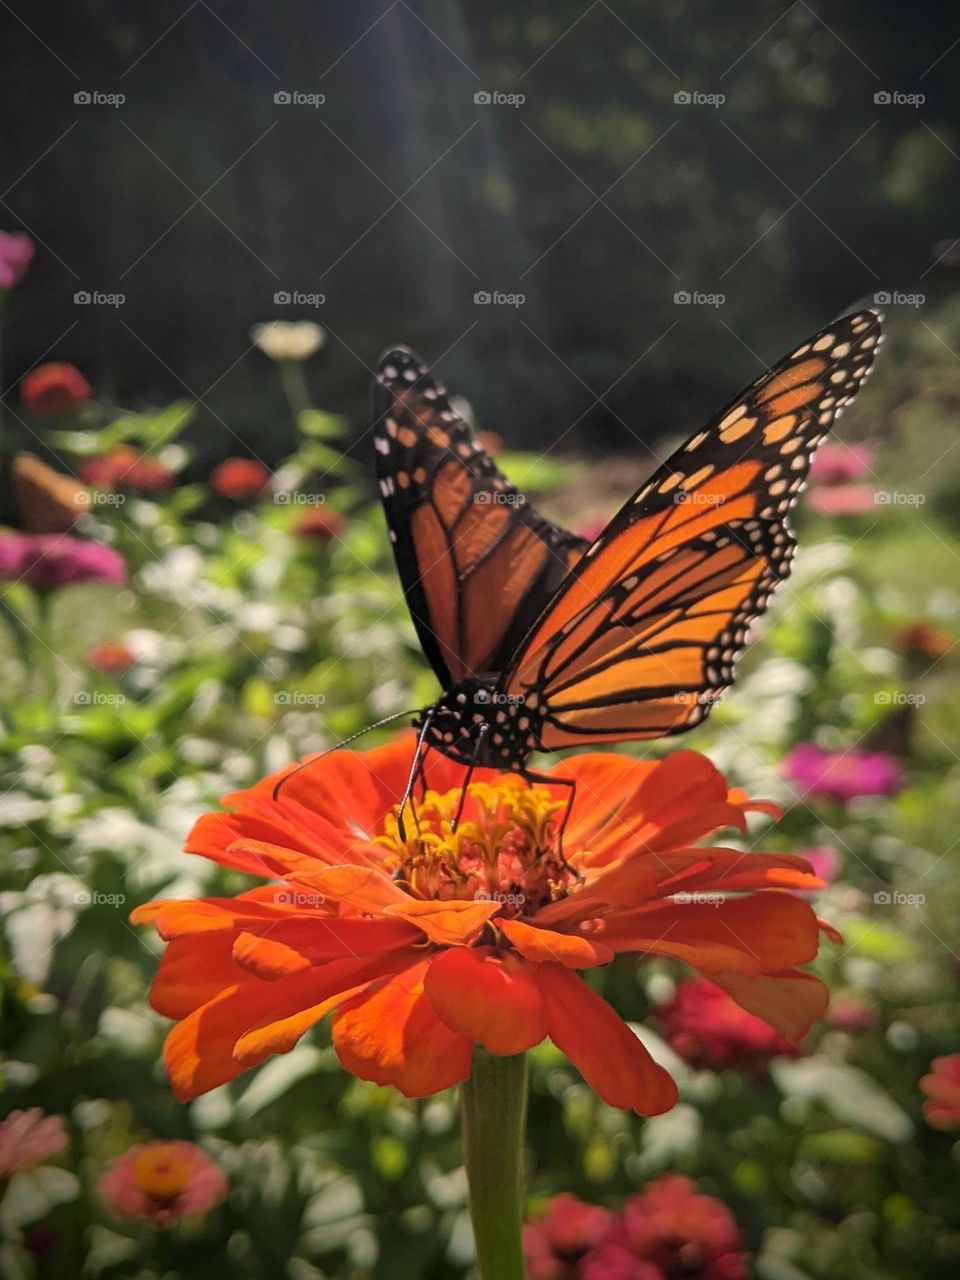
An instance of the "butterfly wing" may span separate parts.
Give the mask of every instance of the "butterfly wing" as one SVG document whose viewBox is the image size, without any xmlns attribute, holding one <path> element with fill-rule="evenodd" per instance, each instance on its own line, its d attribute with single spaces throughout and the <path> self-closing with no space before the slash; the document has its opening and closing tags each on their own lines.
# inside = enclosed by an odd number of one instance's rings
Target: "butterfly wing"
<svg viewBox="0 0 960 1280">
<path fill-rule="evenodd" d="M 796 545 L 786 519 L 805 482 L 814 451 L 869 372 L 881 337 L 881 315 L 865 310 L 839 318 L 760 377 L 672 455 L 628 503 L 582 557 L 525 640 L 500 683 L 505 692 L 523 700 L 542 719 L 541 744 L 547 750 L 592 742 L 659 737 L 684 731 L 702 720 L 729 685 L 751 621 L 764 611 L 771 592 L 788 574 Z"/>
<path fill-rule="evenodd" d="M 14 491 L 22 525 L 29 532 L 45 534 L 65 532 L 73 528 L 80 516 L 89 511 L 89 490 L 73 478 L 56 471 L 34 455 L 22 451 L 14 457 L 11 468 Z"/>
<path fill-rule="evenodd" d="M 481 673 L 500 671 L 588 544 L 536 513 L 524 496 L 502 475 L 461 416 L 452 410 L 446 392 L 415 353 L 399 345 L 383 354 L 376 377 L 374 437 L 378 481 L 403 590 L 424 652 L 445 688 Z"/>
</svg>

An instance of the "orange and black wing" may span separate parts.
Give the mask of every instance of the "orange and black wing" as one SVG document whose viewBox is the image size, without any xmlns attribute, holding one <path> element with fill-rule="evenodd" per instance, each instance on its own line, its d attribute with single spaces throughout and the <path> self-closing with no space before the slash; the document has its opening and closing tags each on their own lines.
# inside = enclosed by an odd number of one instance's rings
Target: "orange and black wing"
<svg viewBox="0 0 960 1280">
<path fill-rule="evenodd" d="M 588 543 L 537 514 L 523 495 L 501 474 L 461 416 L 452 410 L 445 390 L 413 351 L 397 346 L 383 354 L 376 377 L 374 435 L 378 481 L 404 593 L 425 654 L 445 687 L 484 673 L 501 671 Z"/>
<path fill-rule="evenodd" d="M 14 457 L 11 470 L 13 486 L 22 527 L 30 532 L 46 534 L 66 532 L 73 528 L 79 518 L 90 510 L 90 494 L 86 487 L 71 477 L 55 470 L 31 453 L 21 452 Z"/>
<path fill-rule="evenodd" d="M 596 742 L 659 737 L 684 731 L 701 721 L 731 682 L 750 622 L 764 611 L 770 594 L 788 574 L 796 545 L 786 519 L 805 483 L 815 449 L 862 384 L 881 340 L 881 316 L 871 309 L 840 317 L 759 378 L 670 457 L 620 512 L 579 561 L 530 632 L 501 680 L 504 691 L 524 701 L 541 727 L 541 746 L 551 749 Z"/>
</svg>

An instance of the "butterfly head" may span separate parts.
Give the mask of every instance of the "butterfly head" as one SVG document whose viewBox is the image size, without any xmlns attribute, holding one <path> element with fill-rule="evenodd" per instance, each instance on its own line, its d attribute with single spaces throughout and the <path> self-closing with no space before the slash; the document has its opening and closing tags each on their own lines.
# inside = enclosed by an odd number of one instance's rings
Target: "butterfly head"
<svg viewBox="0 0 960 1280">
<path fill-rule="evenodd" d="M 499 689 L 496 679 L 479 677 L 453 686 L 421 717 L 419 725 L 427 724 L 425 742 L 445 755 L 462 763 L 504 769 L 521 770 L 537 744 L 537 719 L 524 707 L 523 700 L 510 697 Z"/>
</svg>

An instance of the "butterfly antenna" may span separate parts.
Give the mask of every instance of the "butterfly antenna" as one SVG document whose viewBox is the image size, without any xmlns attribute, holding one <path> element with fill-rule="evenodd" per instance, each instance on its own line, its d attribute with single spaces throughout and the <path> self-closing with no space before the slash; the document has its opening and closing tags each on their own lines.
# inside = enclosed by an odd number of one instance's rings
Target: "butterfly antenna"
<svg viewBox="0 0 960 1280">
<path fill-rule="evenodd" d="M 291 769 L 275 784 L 272 793 L 272 800 L 276 801 L 283 785 L 302 770 L 330 754 L 348 745 L 369 732 L 393 722 L 406 716 L 420 714 L 419 709 L 411 709 L 386 717 L 371 724 L 351 735 L 334 746 L 307 758 Z"/>
<path fill-rule="evenodd" d="M 397 819 L 398 833 L 402 842 L 406 843 L 406 830 L 403 815 L 405 807 L 410 800 L 421 765 L 421 752 L 425 738 L 435 714 L 435 708 L 430 708 L 424 713 L 409 777 L 397 813 Z M 419 818 L 411 802 L 411 808 L 419 833 Z"/>
</svg>

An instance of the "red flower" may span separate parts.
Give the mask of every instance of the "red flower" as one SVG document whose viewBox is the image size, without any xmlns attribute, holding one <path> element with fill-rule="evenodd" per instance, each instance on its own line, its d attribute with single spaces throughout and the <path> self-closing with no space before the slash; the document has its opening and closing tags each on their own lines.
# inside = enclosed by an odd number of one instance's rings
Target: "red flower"
<svg viewBox="0 0 960 1280">
<path fill-rule="evenodd" d="M 688 1178 L 666 1173 L 641 1193 L 630 1198 L 600 1243 L 584 1258 L 579 1273 L 580 1280 L 697 1280 L 745 1280 L 747 1272 L 741 1232 L 727 1206 L 715 1198 L 699 1193 Z"/>
<path fill-rule="evenodd" d="M 605 1209 L 582 1201 L 572 1194 L 564 1193 L 552 1198 L 545 1213 L 523 1228 L 523 1243 L 529 1280 L 576 1280 L 578 1262 L 588 1250 L 598 1243 L 612 1221 L 612 1215 Z"/>
<path fill-rule="evenodd" d="M 149 1219 L 158 1227 L 171 1227 L 180 1217 L 203 1214 L 222 1202 L 227 1192 L 227 1182 L 222 1170 L 201 1148 L 188 1141 L 153 1141 L 132 1147 L 116 1160 L 100 1180 L 99 1190 L 102 1197 L 117 1216 Z"/>
<path fill-rule="evenodd" d="M 936 1129 L 947 1131 L 960 1129 L 960 1052 L 935 1058 L 931 1065 L 931 1072 L 920 1080 L 920 1087 L 926 1098 L 923 1109 L 927 1124 Z"/>
<path fill-rule="evenodd" d="M 893 647 L 902 655 L 910 657 L 917 656 L 935 659 L 941 658 L 954 647 L 954 640 L 950 633 L 929 623 L 919 621 L 898 627 L 892 637 Z"/>
<path fill-rule="evenodd" d="M 166 1041 L 165 1064 L 178 1099 L 192 1099 L 295 1044 L 322 1016 L 333 1011 L 333 1041 L 343 1067 L 361 1078 L 395 1086 L 408 1096 L 432 1095 L 469 1077 L 474 1043 L 498 1055 L 520 1054 L 549 1036 L 608 1104 L 654 1115 L 674 1105 L 677 1087 L 629 1028 L 575 971 L 608 963 L 617 952 L 658 954 L 685 960 L 792 1039 L 801 1037 L 827 1006 L 824 984 L 796 969 L 817 954 L 818 923 L 809 903 L 781 889 L 817 886 L 803 860 L 694 844 L 719 826 L 745 828 L 747 812 L 762 807 L 728 784 L 706 758 L 685 750 L 653 763 L 615 755 L 583 755 L 564 762 L 562 775 L 577 781 L 576 801 L 559 858 L 555 829 L 569 792 L 556 784 L 531 787 L 515 775 L 477 771 L 457 831 L 449 826 L 461 796 L 464 768 L 440 756 L 429 759 L 429 790 L 406 817 L 406 839 L 401 839 L 394 810 L 412 762 L 412 737 L 367 753 L 340 751 L 289 775 L 275 800 L 276 775 L 226 799 L 233 812 L 205 815 L 188 836 L 187 851 L 276 882 L 229 899 L 153 902 L 134 911 L 135 923 L 153 923 L 169 946 L 152 989 L 152 1006 L 178 1022 Z M 718 906 L 688 900 L 694 892 L 720 890 L 725 898 Z"/>
<path fill-rule="evenodd" d="M 673 999 L 658 1012 L 667 1031 L 670 1045 L 685 1061 L 698 1068 L 737 1068 L 751 1070 L 762 1069 L 771 1057 L 783 1055 L 796 1056 L 797 1046 L 760 1018 L 746 1011 L 714 983 L 706 980 L 687 980 L 680 983 Z"/>
<path fill-rule="evenodd" d="M 297 537 L 311 541 L 327 542 L 335 538 L 340 538 L 346 529 L 347 521 L 343 516 L 336 512 L 316 509 L 303 515 L 297 520 L 293 530 Z"/>
<path fill-rule="evenodd" d="M 137 660 L 135 655 L 122 641 L 108 640 L 92 645 L 87 654 L 89 665 L 94 669 L 108 676 L 122 676 L 134 666 Z"/>
<path fill-rule="evenodd" d="M 174 474 L 158 460 L 149 457 L 131 445 L 117 445 L 106 454 L 85 460 L 79 467 L 80 478 L 87 484 L 105 492 L 111 492 L 118 487 L 125 487 L 143 492 L 157 492 L 169 488 L 175 480 Z"/>
<path fill-rule="evenodd" d="M 64 413 L 89 400 L 92 394 L 90 385 L 80 372 L 72 365 L 64 363 L 49 363 L 37 367 L 24 376 L 21 385 L 21 397 L 26 408 L 34 417 L 46 417 Z"/>
<path fill-rule="evenodd" d="M 271 473 L 264 464 L 256 460 L 236 458 L 228 458 L 216 467 L 210 477 L 210 487 L 220 496 L 236 502 L 248 501 L 258 496 L 270 481 Z"/>
</svg>

